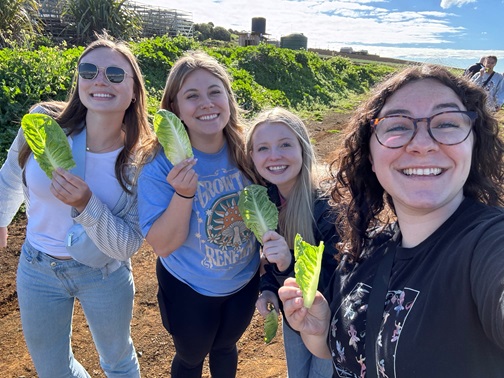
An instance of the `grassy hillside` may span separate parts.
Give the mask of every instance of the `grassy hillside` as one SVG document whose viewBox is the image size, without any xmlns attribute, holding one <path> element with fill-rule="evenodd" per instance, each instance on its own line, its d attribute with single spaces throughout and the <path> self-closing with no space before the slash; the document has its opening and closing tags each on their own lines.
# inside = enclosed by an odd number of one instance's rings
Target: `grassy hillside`
<svg viewBox="0 0 504 378">
<path fill-rule="evenodd" d="M 241 47 L 203 45 L 191 39 L 180 37 L 175 38 L 157 37 L 132 43 L 131 47 L 137 57 L 144 76 L 149 96 L 149 111 L 152 115 L 157 110 L 167 75 L 174 61 L 188 50 L 201 49 L 206 51 L 225 65 L 233 78 L 233 86 L 238 102 L 249 116 L 266 107 L 283 106 L 298 112 L 308 113 L 346 105 L 350 99 L 365 92 L 376 82 L 396 68 L 382 64 L 354 64 L 348 59 L 340 57 L 322 57 L 314 52 L 287 50 L 268 45 Z M 41 47 L 37 50 L 17 49 L 4 49 L 0 50 L 0 140 L 0 165 L 4 161 L 6 153 L 19 127 L 20 120 L 33 104 L 47 100 L 65 100 L 71 86 L 77 60 L 82 51 L 83 47 Z"/>
</svg>

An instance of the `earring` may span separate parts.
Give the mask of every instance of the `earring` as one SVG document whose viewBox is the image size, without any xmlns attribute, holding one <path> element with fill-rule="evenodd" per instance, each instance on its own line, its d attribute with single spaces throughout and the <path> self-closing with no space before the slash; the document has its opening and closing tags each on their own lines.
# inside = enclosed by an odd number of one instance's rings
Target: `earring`
<svg viewBox="0 0 504 378">
<path fill-rule="evenodd" d="M 136 102 L 136 98 L 133 98 L 131 101 L 131 103 L 135 103 Z"/>
</svg>

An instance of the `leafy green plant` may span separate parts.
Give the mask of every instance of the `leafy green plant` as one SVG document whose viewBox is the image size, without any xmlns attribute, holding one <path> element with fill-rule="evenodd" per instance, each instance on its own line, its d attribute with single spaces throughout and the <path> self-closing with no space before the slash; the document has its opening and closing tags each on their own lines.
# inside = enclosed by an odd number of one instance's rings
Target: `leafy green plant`
<svg viewBox="0 0 504 378">
<path fill-rule="evenodd" d="M 164 36 L 139 40 L 130 44 L 139 62 L 146 85 L 148 96 L 148 108 L 151 119 L 157 110 L 168 74 L 174 62 L 188 50 L 201 49 L 213 56 L 226 67 L 233 79 L 232 87 L 239 105 L 246 111 L 244 115 L 249 118 L 266 107 L 281 106 L 317 119 L 330 108 L 335 111 L 339 109 L 352 110 L 369 87 L 386 75 L 397 69 L 386 65 L 374 64 L 356 65 L 347 59 L 339 57 L 323 58 L 312 52 L 287 50 L 268 45 L 237 47 L 223 42 L 213 47 L 213 43 L 200 43 L 190 38 L 180 36 L 173 38 Z M 32 43 L 24 47 L 0 49 L 0 163 L 5 159 L 6 151 L 17 133 L 22 116 L 37 102 L 49 100 L 65 100 L 72 85 L 77 60 L 84 47 L 68 47 L 64 44 L 56 47 L 41 46 L 35 49 Z"/>
<path fill-rule="evenodd" d="M 296 234 L 294 245 L 295 266 L 294 267 L 296 281 L 303 293 L 304 307 L 309 308 L 312 306 L 314 300 L 318 285 L 324 248 L 324 243 L 321 241 L 318 247 L 305 242 L 299 234 Z"/>
<path fill-rule="evenodd" d="M 72 79 L 78 57 L 84 48 L 48 47 L 43 46 L 36 50 L 20 49 L 0 49 L 0 56 L 0 113 L 0 162 L 5 158 L 6 152 L 17 133 L 21 119 L 28 111 L 30 107 L 39 102 L 49 100 L 65 100 L 72 84 Z"/>
<path fill-rule="evenodd" d="M 252 184 L 245 187 L 240 194 L 238 205 L 241 215 L 245 223 L 246 227 L 250 229 L 254 234 L 257 240 L 262 244 L 262 236 L 269 230 L 276 230 L 278 223 L 278 210 L 275 204 L 269 200 L 266 186 Z"/>
<path fill-rule="evenodd" d="M 174 166 L 187 158 L 193 157 L 193 153 L 191 143 L 185 127 L 180 119 L 173 113 L 164 109 L 160 109 L 154 116 L 154 131 L 156 134 L 160 143 L 163 147 L 166 156 Z"/>
<path fill-rule="evenodd" d="M 139 36 L 141 31 L 142 25 L 140 17 L 131 9 L 127 5 L 126 0 L 67 0 L 64 2 L 63 17 L 70 21 L 68 28 L 74 29 L 78 37 L 77 43 L 87 43 L 92 40 L 95 32 L 101 33 L 104 29 L 111 35 L 117 38 L 128 40 Z"/>
<path fill-rule="evenodd" d="M 192 39 L 186 37 L 180 36 L 173 38 L 166 36 L 160 37 L 146 38 L 132 44 L 132 49 L 141 67 L 145 82 L 147 87 L 156 90 L 163 90 L 169 72 L 175 61 L 186 51 L 201 48 L 201 45 Z"/>
<path fill-rule="evenodd" d="M 12 46 L 14 47 L 31 40 L 37 36 L 41 30 L 41 26 L 38 15 L 39 2 L 35 0 L 4 0 L 0 9 L 0 47 Z"/>
<path fill-rule="evenodd" d="M 264 331 L 265 335 L 264 339 L 267 344 L 271 342 L 272 340 L 276 335 L 278 328 L 278 313 L 273 307 L 265 318 L 264 323 Z"/>
<path fill-rule="evenodd" d="M 34 156 L 40 167 L 51 180 L 52 178 L 52 173 L 56 168 L 60 167 L 67 170 L 72 168 L 76 165 L 66 136 L 63 130 L 57 122 L 48 115 L 47 114 L 28 114 L 23 117 L 21 124 L 26 141 L 33 152 Z"/>
</svg>

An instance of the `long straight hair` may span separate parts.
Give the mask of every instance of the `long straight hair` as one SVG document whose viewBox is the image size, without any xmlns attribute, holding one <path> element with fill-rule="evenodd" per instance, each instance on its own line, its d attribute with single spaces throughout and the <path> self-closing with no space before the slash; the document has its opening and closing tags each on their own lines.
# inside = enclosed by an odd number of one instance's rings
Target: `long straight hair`
<svg viewBox="0 0 504 378">
<path fill-rule="evenodd" d="M 161 103 L 161 108 L 168 110 L 179 116 L 179 111 L 176 100 L 177 94 L 190 74 L 199 69 L 204 69 L 219 79 L 222 83 L 227 93 L 230 111 L 230 118 L 223 131 L 229 147 L 231 157 L 237 165 L 240 170 L 250 179 L 250 173 L 247 168 L 246 161 L 244 136 L 245 132 L 244 124 L 241 117 L 241 111 L 236 101 L 231 85 L 231 78 L 224 67 L 214 58 L 202 51 L 190 51 L 177 60 L 171 69 L 166 83 Z"/>
<path fill-rule="evenodd" d="M 142 74 L 135 57 L 127 45 L 123 42 L 112 41 L 107 34 L 97 35 L 97 40 L 88 45 L 79 58 L 77 64 L 90 52 L 100 48 L 106 48 L 121 54 L 130 65 L 133 71 L 134 89 L 133 87 L 135 101 L 131 102 L 130 106 L 126 109 L 123 122 L 125 137 L 125 146 L 118 156 L 115 165 L 115 174 L 123 190 L 130 192 L 129 186 L 134 184 L 132 175 L 128 174 L 130 167 L 136 165 L 139 160 L 134 154 L 142 145 L 151 143 L 153 136 L 148 120 L 146 102 L 146 93 Z M 72 88 L 66 102 L 48 101 L 39 104 L 47 114 L 53 117 L 68 135 L 80 132 L 79 127 L 86 118 L 87 110 L 79 98 L 79 79 L 77 71 L 74 76 Z M 18 160 L 20 165 L 23 169 L 31 153 L 29 146 L 25 143 L 21 149 Z"/>
<path fill-rule="evenodd" d="M 248 131 L 246 141 L 247 161 L 253 176 L 253 182 L 265 185 L 268 183 L 260 176 L 252 161 L 251 153 L 253 150 L 253 136 L 257 127 L 266 123 L 271 124 L 270 128 L 276 126 L 272 124 L 280 124 L 287 126 L 295 135 L 301 147 L 302 159 L 302 166 L 295 183 L 289 194 L 289 197 L 279 211 L 279 229 L 280 233 L 285 239 L 289 247 L 293 250 L 295 236 L 297 232 L 302 236 L 305 241 L 311 244 L 315 244 L 315 240 L 313 228 L 314 224 L 313 211 L 313 206 L 315 194 L 315 187 L 316 177 L 314 173 L 316 164 L 316 157 L 306 126 L 299 117 L 287 110 L 278 107 L 259 113 Z"/>
</svg>

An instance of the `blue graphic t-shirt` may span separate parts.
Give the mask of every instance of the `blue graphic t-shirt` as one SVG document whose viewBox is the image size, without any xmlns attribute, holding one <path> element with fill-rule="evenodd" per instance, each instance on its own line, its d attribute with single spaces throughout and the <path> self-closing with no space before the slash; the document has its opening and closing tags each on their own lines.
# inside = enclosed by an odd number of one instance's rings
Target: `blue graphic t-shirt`
<svg viewBox="0 0 504 378">
<path fill-rule="evenodd" d="M 161 258 L 163 265 L 170 273 L 202 295 L 213 296 L 222 296 L 232 294 L 245 286 L 257 271 L 259 264 L 259 254 L 257 244 L 252 232 L 246 228 L 238 208 L 238 200 L 241 190 L 249 183 L 235 165 L 230 161 L 227 143 L 217 154 L 208 154 L 192 149 L 198 161 L 194 167 L 198 177 L 198 188 L 194 199 L 188 238 L 178 249 L 165 258 Z M 140 223 L 144 237 L 152 225 L 166 209 L 175 192 L 173 188 L 165 179 L 173 166 L 161 149 L 153 161 L 143 168 L 139 178 L 138 191 Z"/>
</svg>

